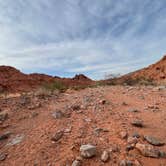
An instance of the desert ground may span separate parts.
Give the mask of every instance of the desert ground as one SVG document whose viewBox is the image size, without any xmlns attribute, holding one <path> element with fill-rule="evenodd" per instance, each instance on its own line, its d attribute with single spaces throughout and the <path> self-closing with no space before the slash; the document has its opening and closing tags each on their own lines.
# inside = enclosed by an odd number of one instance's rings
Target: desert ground
<svg viewBox="0 0 166 166">
<path fill-rule="evenodd" d="M 68 89 L 66 92 L 49 94 L 41 93 L 20 93 L 1 96 L 0 103 L 0 166 L 77 166 L 81 165 L 86 166 L 119 166 L 127 166 L 131 165 L 138 166 L 166 166 L 166 148 L 165 144 L 166 140 L 166 87 L 162 86 L 98 86 L 100 87 L 89 88 L 78 90 L 72 90 Z"/>
</svg>

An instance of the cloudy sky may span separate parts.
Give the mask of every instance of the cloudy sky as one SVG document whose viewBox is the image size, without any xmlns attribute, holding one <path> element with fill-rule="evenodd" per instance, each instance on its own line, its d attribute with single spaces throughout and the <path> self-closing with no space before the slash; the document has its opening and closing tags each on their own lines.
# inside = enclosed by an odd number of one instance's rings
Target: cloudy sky
<svg viewBox="0 0 166 166">
<path fill-rule="evenodd" d="M 119 73 L 123 74 L 146 66 L 160 59 L 166 52 L 166 0 L 89 0 L 0 0 L 0 65 L 10 65 L 15 67 L 26 73 L 39 72 L 55 75 L 64 76 L 72 76 L 76 73 L 83 73 L 95 79 L 103 78 L 105 74 L 115 73 Z"/>
</svg>

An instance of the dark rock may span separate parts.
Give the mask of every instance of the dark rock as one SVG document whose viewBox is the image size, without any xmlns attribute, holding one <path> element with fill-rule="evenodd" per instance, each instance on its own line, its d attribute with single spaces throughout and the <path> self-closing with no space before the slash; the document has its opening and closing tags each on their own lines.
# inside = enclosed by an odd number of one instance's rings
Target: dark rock
<svg viewBox="0 0 166 166">
<path fill-rule="evenodd" d="M 75 105 L 77 104 L 71 106 L 72 111 L 73 110 L 76 111 L 80 110 L 80 105 Z"/>
<path fill-rule="evenodd" d="M 135 121 L 131 122 L 132 125 L 136 127 L 143 127 L 144 126 L 142 121 L 140 120 L 133 120 Z"/>
<path fill-rule="evenodd" d="M 100 100 L 99 103 L 103 105 L 106 104 L 106 100 Z"/>
<path fill-rule="evenodd" d="M 140 137 L 139 133 L 136 133 L 136 132 L 132 134 L 132 137 L 139 138 L 140 138 Z"/>
<path fill-rule="evenodd" d="M 63 134 L 63 131 L 59 131 L 56 133 L 55 134 L 51 139 L 52 141 L 56 142 L 60 140 L 63 136 L 64 132 Z"/>
<path fill-rule="evenodd" d="M 149 143 L 156 146 L 161 146 L 165 144 L 165 143 L 154 137 L 150 136 L 144 136 L 144 139 Z"/>
<path fill-rule="evenodd" d="M 0 136 L 0 141 L 7 139 L 8 139 L 11 134 L 12 133 L 8 132 L 6 133 L 5 133 L 1 135 Z"/>
<path fill-rule="evenodd" d="M 131 112 L 136 113 L 140 111 L 136 109 L 135 109 L 130 109 L 129 112 Z"/>
<path fill-rule="evenodd" d="M 126 151 L 128 151 L 133 150 L 135 146 L 134 145 L 130 145 L 130 144 L 126 146 Z"/>
</svg>

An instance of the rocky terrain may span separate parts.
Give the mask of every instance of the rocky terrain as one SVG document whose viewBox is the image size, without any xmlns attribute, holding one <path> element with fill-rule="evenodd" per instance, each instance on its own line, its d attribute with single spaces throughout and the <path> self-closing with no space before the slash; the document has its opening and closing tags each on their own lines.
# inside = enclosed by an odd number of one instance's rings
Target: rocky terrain
<svg viewBox="0 0 166 166">
<path fill-rule="evenodd" d="M 164 56 L 162 60 L 155 64 L 143 69 L 113 80 L 116 85 L 110 85 L 112 80 L 108 80 L 96 82 L 81 74 L 77 75 L 73 78 L 63 78 L 50 76 L 42 74 L 25 74 L 12 67 L 4 66 L 0 66 L 0 166 L 96 166 L 166 166 L 166 88 L 165 84 L 166 68 L 166 57 Z"/>
<path fill-rule="evenodd" d="M 101 86 L 94 88 L 87 88 L 79 91 L 73 90 L 68 90 L 64 93 L 55 93 L 50 95 L 34 94 L 30 93 L 13 96 L 6 96 L 0 99 L 0 105 L 0 165 L 5 166 L 32 166 L 77 166 L 81 165 L 92 166 L 112 165 L 128 166 L 132 165 L 137 166 L 166 166 L 166 110 L 166 89 L 164 86 L 160 87 L 146 86 Z"/>
</svg>

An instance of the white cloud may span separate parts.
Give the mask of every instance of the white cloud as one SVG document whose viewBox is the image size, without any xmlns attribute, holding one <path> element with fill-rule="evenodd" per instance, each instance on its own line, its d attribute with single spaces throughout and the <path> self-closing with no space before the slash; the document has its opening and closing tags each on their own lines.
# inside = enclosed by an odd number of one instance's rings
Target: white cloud
<svg viewBox="0 0 166 166">
<path fill-rule="evenodd" d="M 165 36 L 166 20 L 163 16 L 166 12 L 161 1 L 139 0 L 116 0 L 118 1 L 108 0 L 103 1 L 97 0 L 91 1 L 87 0 L 83 1 L 77 0 L 32 0 L 27 1 L 21 0 L 14 1 L 10 0 L 0 1 L 0 65 L 9 65 L 14 66 L 27 72 L 46 72 L 53 71 L 56 76 L 56 71 L 61 71 L 62 75 L 79 72 L 83 72 L 94 78 L 100 78 L 106 73 L 126 73 L 145 66 L 159 59 L 166 51 L 165 45 L 166 41 Z"/>
</svg>

